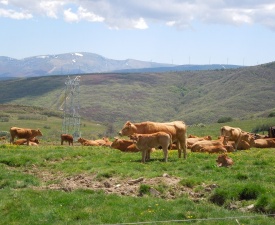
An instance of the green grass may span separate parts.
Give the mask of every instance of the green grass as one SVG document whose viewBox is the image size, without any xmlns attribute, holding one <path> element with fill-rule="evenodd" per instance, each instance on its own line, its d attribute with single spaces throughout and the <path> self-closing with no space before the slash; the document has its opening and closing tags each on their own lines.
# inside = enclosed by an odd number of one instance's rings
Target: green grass
<svg viewBox="0 0 275 225">
<path fill-rule="evenodd" d="M 275 175 L 274 166 L 275 160 L 274 149 L 253 149 L 246 151 L 240 151 L 228 154 L 234 161 L 234 165 L 230 168 L 220 168 L 216 166 L 215 160 L 217 155 L 213 155 L 189 152 L 187 160 L 177 159 L 177 151 L 169 151 L 168 163 L 162 162 L 163 154 L 160 150 L 152 153 L 150 162 L 141 165 L 141 153 L 126 153 L 104 147 L 41 146 L 32 148 L 27 146 L 12 146 L 8 145 L 0 145 L 0 213 L 1 219 L 0 224 L 108 224 L 179 220 L 194 220 L 192 224 L 236 224 L 235 220 L 228 217 L 238 217 L 239 224 L 274 224 L 274 218 L 264 216 L 270 213 L 275 213 L 275 190 L 274 185 Z M 148 190 L 152 187 L 156 189 L 164 196 L 170 187 L 160 184 L 151 185 L 145 184 L 140 186 L 141 197 L 120 196 L 113 194 L 108 195 L 103 192 L 81 188 L 66 192 L 62 190 L 52 190 L 42 187 L 60 183 L 60 173 L 65 178 L 80 175 L 94 176 L 95 181 L 102 181 L 118 178 L 123 179 L 133 179 L 141 177 L 148 179 L 161 176 L 165 173 L 180 179 L 179 185 L 201 195 L 201 200 L 193 201 L 188 194 L 179 195 L 173 200 L 152 196 Z M 229 209 L 232 204 L 239 205 L 239 209 L 254 203 L 255 207 L 252 212 L 245 212 Z M 47 182 L 37 173 L 28 173 L 31 171 L 40 171 L 40 175 L 50 174 L 57 178 Z M 209 219 L 212 218 L 222 218 L 218 220 L 211 220 L 200 222 L 195 219 Z M 210 191 L 205 191 L 205 187 L 213 185 L 217 186 Z M 168 224 L 179 224 L 173 221 Z"/>
</svg>

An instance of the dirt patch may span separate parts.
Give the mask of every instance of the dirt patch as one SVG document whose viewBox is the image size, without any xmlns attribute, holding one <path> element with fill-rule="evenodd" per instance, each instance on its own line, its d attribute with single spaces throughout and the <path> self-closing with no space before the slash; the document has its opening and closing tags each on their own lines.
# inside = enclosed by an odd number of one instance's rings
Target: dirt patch
<svg viewBox="0 0 275 225">
<path fill-rule="evenodd" d="M 183 195 L 187 195 L 190 198 L 195 201 L 200 201 L 205 200 L 207 196 L 211 193 L 213 189 L 217 187 L 215 184 L 209 185 L 202 184 L 203 188 L 199 192 L 195 191 L 191 188 L 184 186 L 180 184 L 180 178 L 164 174 L 160 177 L 148 178 L 140 177 L 136 179 L 114 177 L 102 179 L 99 180 L 96 176 L 96 174 L 81 174 L 73 176 L 66 176 L 60 172 L 54 173 L 46 171 L 42 171 L 34 167 L 33 169 L 24 171 L 27 173 L 32 174 L 39 178 L 42 182 L 42 186 L 34 187 L 36 189 L 42 189 L 61 190 L 67 192 L 79 189 L 88 189 L 98 191 L 103 191 L 107 194 L 116 194 L 122 196 L 142 197 L 144 194 L 165 199 L 174 199 Z M 141 190 L 141 185 L 148 187 L 148 192 L 144 193 Z"/>
</svg>

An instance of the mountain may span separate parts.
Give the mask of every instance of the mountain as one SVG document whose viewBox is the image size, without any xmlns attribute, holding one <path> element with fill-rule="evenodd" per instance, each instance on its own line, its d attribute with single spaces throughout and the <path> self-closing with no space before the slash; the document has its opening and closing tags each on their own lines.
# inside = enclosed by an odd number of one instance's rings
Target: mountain
<svg viewBox="0 0 275 225">
<path fill-rule="evenodd" d="M 82 74 L 91 73 L 121 72 L 156 72 L 179 71 L 195 70 L 218 69 L 227 69 L 241 67 L 234 65 L 184 65 L 180 66 L 176 65 L 142 61 L 132 59 L 120 60 L 109 59 L 96 54 L 83 52 L 79 53 L 70 53 L 54 55 L 43 55 L 25 58 L 20 60 L 2 56 L 0 59 L 0 79 L 5 79 L 15 77 L 31 77 L 35 76 L 58 75 Z"/>
<path fill-rule="evenodd" d="M 242 119 L 260 116 L 267 117 L 271 112 L 275 112 L 274 100 L 275 96 L 275 62 L 257 66 L 226 70 L 182 71 L 158 73 L 153 72 L 147 73 L 97 73 L 80 75 L 80 88 L 79 99 L 81 116 L 90 120 L 102 123 L 123 123 L 128 120 L 136 122 L 149 120 L 163 122 L 163 121 L 182 120 L 188 124 L 207 123 L 215 122 L 222 117 L 230 117 L 234 119 Z M 18 78 L 0 82 L 0 104 L 27 105 L 42 107 L 53 110 L 59 110 L 64 101 L 65 83 L 68 77 L 60 76 L 44 76 L 40 77 Z M 75 76 L 70 76 L 72 80 Z"/>
</svg>

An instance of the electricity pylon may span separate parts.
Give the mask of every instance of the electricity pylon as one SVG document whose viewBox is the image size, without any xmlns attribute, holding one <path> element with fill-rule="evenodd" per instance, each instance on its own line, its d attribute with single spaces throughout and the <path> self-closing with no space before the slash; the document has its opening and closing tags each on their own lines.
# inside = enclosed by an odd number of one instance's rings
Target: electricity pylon
<svg viewBox="0 0 275 225">
<path fill-rule="evenodd" d="M 79 97 L 79 89 L 80 76 L 78 76 L 73 79 L 72 79 L 68 76 L 65 83 L 66 84 L 66 88 L 65 93 L 64 102 L 61 107 L 63 111 L 63 115 L 62 132 L 64 134 L 71 134 L 74 138 L 74 140 L 78 139 L 81 136 L 80 131 L 80 117 L 79 112 L 80 108 Z"/>
</svg>

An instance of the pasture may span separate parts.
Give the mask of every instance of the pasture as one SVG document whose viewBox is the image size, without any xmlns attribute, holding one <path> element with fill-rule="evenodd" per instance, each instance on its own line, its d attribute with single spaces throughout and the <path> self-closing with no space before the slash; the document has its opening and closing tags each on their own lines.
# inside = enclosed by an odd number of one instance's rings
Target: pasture
<svg viewBox="0 0 275 225">
<path fill-rule="evenodd" d="M 151 154 L 151 161 L 145 164 L 140 163 L 141 153 L 125 153 L 106 147 L 58 146 L 12 146 L 4 143 L 0 148 L 0 213 L 1 219 L 0 224 L 114 224 L 142 222 L 155 223 L 152 221 L 170 221 L 162 224 L 178 224 L 177 220 L 193 222 L 191 224 L 273 224 L 275 209 L 275 190 L 274 186 L 275 176 L 274 166 L 275 158 L 274 149 L 253 149 L 245 151 L 239 151 L 228 154 L 234 161 L 234 165 L 229 168 L 216 167 L 217 154 L 189 153 L 187 160 L 177 158 L 177 151 L 170 150 L 167 164 L 162 161 L 163 156 L 162 151 L 157 151 Z"/>
<path fill-rule="evenodd" d="M 82 147 L 78 142 L 71 146 L 66 143 L 61 147 L 60 142 L 60 129 L 61 119 L 52 117 L 45 121 L 41 120 L 18 120 L 16 116 L 11 116 L 8 123 L 1 123 L 1 130 L 6 130 L 13 125 L 27 127 L 40 128 L 43 133 L 39 146 L 14 146 L 3 140 L 0 144 L 0 224 L 127 224 L 131 223 L 158 224 L 177 224 L 181 223 L 208 224 L 274 224 L 275 205 L 274 170 L 275 158 L 274 149 L 253 149 L 228 153 L 235 163 L 230 168 L 217 167 L 216 162 L 217 154 L 191 153 L 189 149 L 187 160 L 179 159 L 176 150 L 169 150 L 168 162 L 164 164 L 162 151 L 158 150 L 151 154 L 151 161 L 144 164 L 140 163 L 141 153 L 125 153 L 106 147 Z M 219 134 L 219 129 L 223 124 L 213 124 L 201 125 L 188 127 L 187 133 L 201 136 L 210 135 L 215 139 Z M 258 126 L 275 123 L 275 118 L 261 118 L 248 120 L 232 121 L 226 125 L 241 127 L 244 130 L 249 131 Z M 106 127 L 84 120 L 81 128 L 83 137 L 93 139 L 103 135 Z"/>
</svg>

